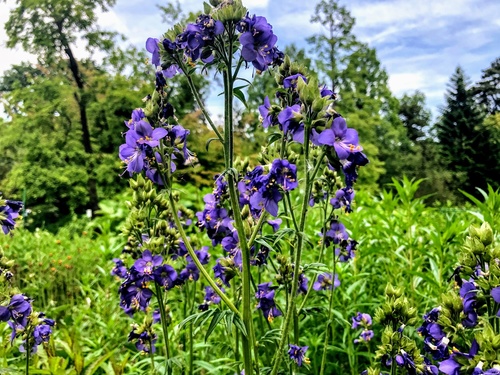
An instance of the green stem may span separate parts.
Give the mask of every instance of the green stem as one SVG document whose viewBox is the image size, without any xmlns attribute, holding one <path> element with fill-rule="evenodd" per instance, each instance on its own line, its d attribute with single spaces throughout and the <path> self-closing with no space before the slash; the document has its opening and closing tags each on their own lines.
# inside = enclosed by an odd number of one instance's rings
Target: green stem
<svg viewBox="0 0 500 375">
<path fill-rule="evenodd" d="M 30 356 L 30 352 L 29 347 L 26 353 L 26 365 L 25 374 L 28 375 L 29 375 L 29 368 Z"/>
<path fill-rule="evenodd" d="M 327 213 L 329 202 L 329 194 L 325 201 L 325 207 L 323 211 L 324 212 L 323 221 L 324 226 L 323 229 L 323 234 L 320 252 L 318 259 L 318 263 L 321 263 L 323 258 L 325 248 L 326 234 L 327 230 L 326 230 L 328 220 L 326 219 L 332 214 L 328 215 Z M 299 316 L 310 294 L 317 277 L 316 273 L 308 286 L 307 292 L 298 309 L 297 308 L 297 313 Z M 332 211 L 333 213 L 333 206 Z"/>
<path fill-rule="evenodd" d="M 199 94 L 199 91 L 194 84 L 194 83 L 183 64 L 178 66 L 180 66 L 183 72 L 187 79 L 189 86 L 194 97 L 204 116 L 209 124 L 211 128 L 215 133 L 220 142 L 224 141 L 223 137 L 212 120 L 206 109 L 202 100 Z"/>
<path fill-rule="evenodd" d="M 149 341 L 150 347 L 150 351 L 149 351 L 151 363 L 151 374 L 155 375 L 154 374 L 156 373 L 155 367 L 154 356 L 154 354 L 152 349 L 153 345 L 151 338 Z"/>
<path fill-rule="evenodd" d="M 300 265 L 301 255 L 304 243 L 304 232 L 307 211 L 309 206 L 309 198 L 312 186 L 311 182 L 319 169 L 320 159 L 312 174 L 309 173 L 308 168 L 309 151 L 310 147 L 309 141 L 310 129 L 310 124 L 306 123 L 304 134 L 304 163 L 305 189 L 300 216 L 299 226 L 297 234 L 298 241 L 294 262 L 294 270 L 290 302 L 286 313 L 285 320 L 283 324 L 281 336 L 277 351 L 274 357 L 274 363 L 271 375 L 277 375 L 282 358 L 283 350 L 288 338 L 288 334 L 291 322 L 293 317 L 296 313 L 295 303 L 298 287 L 298 280 L 300 272 Z"/>
<path fill-rule="evenodd" d="M 327 347 L 328 347 L 329 335 L 330 330 L 333 330 L 334 326 L 332 318 L 333 303 L 334 299 L 335 291 L 334 280 L 335 282 L 336 261 L 336 257 L 333 253 L 333 258 L 332 281 L 332 290 L 330 294 L 328 315 L 326 331 L 325 332 L 325 337 L 323 351 L 321 366 L 320 371 L 320 375 L 323 375 L 326 363 Z"/>
<path fill-rule="evenodd" d="M 189 254 L 191 257 L 197 268 L 213 289 L 229 308 L 232 311 L 241 318 L 241 315 L 239 311 L 219 287 L 204 268 L 196 254 L 190 242 L 177 214 L 177 210 L 174 198 L 169 183 L 168 195 L 170 206 L 171 211 L 172 209 L 172 216 L 174 220 L 176 226 Z"/>
<path fill-rule="evenodd" d="M 249 241 L 248 239 L 247 247 L 250 248 L 253 244 L 263 224 L 263 223 L 267 216 L 267 211 L 262 211 L 258 221 L 251 235 Z"/>
<path fill-rule="evenodd" d="M 163 333 L 165 349 L 166 349 L 165 372 L 170 375 L 171 373 L 171 369 L 168 362 L 171 356 L 168 333 L 167 318 L 163 296 L 163 291 L 160 285 L 155 283 L 156 294 L 158 301 L 160 312 L 162 329 Z"/>
<path fill-rule="evenodd" d="M 292 222 L 294 227 L 297 232 L 299 231 L 299 226 L 296 220 L 291 201 L 290 193 L 287 190 L 285 193 L 285 205 L 287 205 Z M 292 255 L 293 257 L 293 252 Z"/>
<path fill-rule="evenodd" d="M 250 342 L 255 343 L 253 328 L 251 298 L 250 287 L 251 289 L 250 272 L 250 255 L 239 205 L 239 201 L 232 169 L 233 167 L 234 150 L 233 121 L 233 85 L 232 66 L 233 44 L 231 33 L 229 31 L 229 45 L 227 70 L 223 71 L 225 103 L 224 142 L 225 168 L 230 172 L 227 175 L 228 186 L 235 227 L 237 231 L 242 255 L 242 318 L 248 336 L 242 335 L 244 367 L 246 374 L 253 374 L 252 351 Z M 253 350 L 256 355 L 255 345 Z M 258 358 L 255 359 L 258 364 Z"/>
</svg>

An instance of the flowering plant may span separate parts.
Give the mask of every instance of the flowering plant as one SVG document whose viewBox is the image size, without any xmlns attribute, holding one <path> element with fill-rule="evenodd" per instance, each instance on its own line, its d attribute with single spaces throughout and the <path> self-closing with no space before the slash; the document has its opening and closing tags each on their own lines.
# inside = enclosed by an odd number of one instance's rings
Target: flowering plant
<svg viewBox="0 0 500 375">
<path fill-rule="evenodd" d="M 327 293 L 329 302 L 328 318 L 326 322 L 321 370 L 324 374 L 335 289 L 341 285 L 337 272 L 338 267 L 354 257 L 357 243 L 351 239 L 339 216 L 351 211 L 358 168 L 369 162 L 359 145 L 357 131 L 347 127 L 346 121 L 334 108 L 335 92 L 321 84 L 302 67 L 294 63 L 277 48 L 277 38 L 266 18 L 249 14 L 239 0 L 212 1 L 194 23 L 177 25 L 160 39 L 150 38 L 145 43 L 156 71 L 154 92 L 145 99 L 145 106 L 134 110 L 126 123 L 125 142 L 118 151 L 134 191 L 129 218 L 124 231 L 129 241 L 124 251 L 133 259 L 127 268 L 125 256 L 116 260 L 112 273 L 123 280 L 120 289 L 121 306 L 130 317 L 141 311 L 146 313 L 142 325 L 135 325 L 129 337 L 140 351 L 150 354 L 153 368 L 156 339 L 154 323 L 161 322 L 166 368 L 170 372 L 175 365 L 193 370 L 193 334 L 186 340 L 188 364 L 180 364 L 174 360 L 182 356 L 179 348 L 176 354 L 169 339 L 174 319 L 170 309 L 176 300 L 185 304 L 183 321 L 178 328 L 194 324 L 211 320 L 205 338 L 224 318 L 228 336 L 234 339 L 234 371 L 241 372 L 240 355 L 246 375 L 266 370 L 274 375 L 283 370 L 283 361 L 287 354 L 286 366 L 301 366 L 309 363 L 306 354 L 308 346 L 300 346 L 300 317 L 309 298 L 315 293 Z M 189 149 L 189 132 L 179 124 L 167 93 L 168 79 L 177 74 L 184 74 L 208 125 L 214 132 L 215 140 L 222 144 L 225 170 L 216 176 L 213 192 L 204 197 L 205 207 L 196 214 L 197 226 L 211 241 L 201 240 L 193 226 L 193 213 L 182 206 L 182 195 L 174 188 L 177 166 L 195 159 Z M 241 99 L 244 94 L 235 84 L 242 70 L 249 67 L 259 74 L 271 69 L 278 85 L 275 98 L 264 98 L 259 110 L 263 126 L 271 135 L 259 158 L 261 165 L 250 166 L 248 161 L 235 158 L 233 114 L 234 96 Z M 222 130 L 212 121 L 198 94 L 192 76 L 211 69 L 222 75 L 224 87 L 224 124 Z M 305 232 L 311 209 L 319 210 L 323 220 L 316 229 L 317 240 Z M 317 254 L 316 266 L 303 265 L 302 258 L 304 251 Z M 197 304 L 197 280 L 203 280 L 204 300 Z M 273 336 L 272 345 L 263 346 L 257 337 Z M 199 305 L 199 314 L 194 311 L 194 305 Z"/>
<path fill-rule="evenodd" d="M 29 374 L 30 355 L 36 353 L 39 345 L 48 343 L 52 332 L 52 328 L 55 324 L 54 320 L 46 318 L 44 313 L 34 311 L 32 304 L 33 300 L 24 295 L 11 285 L 14 275 L 11 270 L 15 262 L 6 258 L 0 246 L 0 321 L 7 322 L 11 330 L 10 343 L 13 344 L 16 338 L 22 338 L 22 343 L 19 348 L 20 351 L 26 353 L 26 374 Z M 15 219 L 19 218 L 19 213 L 23 206 L 22 202 L 9 200 L 4 200 L 0 198 L 0 221 L 4 234 L 10 234 L 15 228 Z"/>
<path fill-rule="evenodd" d="M 441 304 L 424 315 L 422 324 L 416 330 L 423 339 L 423 354 L 415 340 L 408 335 L 409 326 L 415 325 L 417 321 L 415 308 L 411 307 L 400 289 L 389 286 L 386 290 L 386 301 L 377 311 L 375 319 L 385 327 L 382 337 L 382 342 L 376 354 L 377 364 L 362 373 L 367 375 L 389 374 L 419 374 L 436 375 L 440 373 L 448 375 L 470 374 L 475 375 L 493 375 L 500 374 L 500 248 L 493 246 L 493 232 L 488 222 L 479 227 L 471 226 L 462 251 L 459 257 L 459 264 L 449 280 L 454 279 L 454 290 L 441 296 Z"/>
</svg>

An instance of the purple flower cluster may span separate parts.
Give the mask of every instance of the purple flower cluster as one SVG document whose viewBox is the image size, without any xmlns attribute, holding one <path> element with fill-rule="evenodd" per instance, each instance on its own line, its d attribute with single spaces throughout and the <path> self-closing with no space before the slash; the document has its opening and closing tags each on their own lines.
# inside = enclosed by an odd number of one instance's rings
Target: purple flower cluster
<svg viewBox="0 0 500 375">
<path fill-rule="evenodd" d="M 352 319 L 352 329 L 363 328 L 359 338 L 354 340 L 354 343 L 367 342 L 371 340 L 374 336 L 374 332 L 370 329 L 372 324 L 372 319 L 369 314 L 363 313 L 358 312 Z"/>
<path fill-rule="evenodd" d="M 166 149 L 170 154 L 172 159 L 175 159 L 175 153 L 181 153 L 178 147 L 182 145 L 182 156 L 187 160 L 190 155 L 185 141 L 190 132 L 179 125 L 166 125 L 166 127 L 161 127 L 153 128 L 146 118 L 142 109 L 137 109 L 132 112 L 131 119 L 125 123 L 129 129 L 125 134 L 125 143 L 119 147 L 119 155 L 121 160 L 127 165 L 126 170 L 131 175 L 144 171 L 149 179 L 158 184 L 163 186 L 163 182 L 158 171 L 158 167 L 163 161 L 160 153 L 154 150 L 159 146 L 161 139 L 165 143 Z M 173 172 L 176 168 L 174 162 L 172 161 L 170 167 Z M 169 116 L 170 112 L 164 115 Z"/>
<path fill-rule="evenodd" d="M 19 215 L 19 213 L 23 206 L 22 202 L 18 201 L 6 200 L 4 201 L 0 200 L 0 224 L 4 233 L 7 234 L 14 229 L 15 225 L 15 220 Z"/>
<path fill-rule="evenodd" d="M 31 335 L 25 339 L 20 347 L 20 352 L 25 352 L 29 350 L 31 354 L 36 353 L 38 346 L 44 342 L 48 342 L 52 332 L 51 328 L 55 325 L 54 321 L 45 317 L 43 313 L 32 315 L 33 311 L 30 299 L 21 294 L 16 294 L 10 298 L 9 306 L 0 306 L 0 321 L 7 322 L 12 330 L 11 337 L 11 342 L 17 337 L 22 335 L 27 330 L 31 331 Z"/>
<path fill-rule="evenodd" d="M 441 309 L 439 308 L 434 308 L 428 313 L 423 316 L 424 322 L 416 331 L 424 338 L 425 348 L 424 346 L 425 351 L 431 353 L 434 360 L 442 360 L 449 357 L 449 346 L 450 340 L 445 334 L 441 326 L 437 323 Z"/>
<path fill-rule="evenodd" d="M 478 291 L 476 284 L 472 281 L 467 282 L 463 282 L 463 283 L 460 289 L 460 297 L 462 298 L 463 306 L 463 311 L 466 317 L 462 322 L 464 327 L 471 328 L 478 324 L 478 315 L 476 309 L 476 299 Z"/>
<path fill-rule="evenodd" d="M 151 282 L 155 282 L 167 290 L 172 288 L 176 285 L 176 281 L 178 277 L 177 273 L 171 265 L 163 264 L 163 258 L 159 255 L 152 255 L 149 250 L 145 250 L 142 254 L 141 258 L 137 259 L 126 275 L 126 276 L 119 289 L 120 297 L 120 305 L 128 315 L 132 316 L 138 309 L 145 311 L 149 304 L 153 293 L 147 285 Z M 123 272 L 122 268 L 119 272 Z"/>
<path fill-rule="evenodd" d="M 269 322 L 273 321 L 275 317 L 282 315 L 281 311 L 277 308 L 274 300 L 275 294 L 275 290 L 271 289 L 272 283 L 268 282 L 269 283 L 263 283 L 258 285 L 258 290 L 255 296 L 259 302 L 257 306 L 258 309 L 262 310 L 264 316 Z"/>
<path fill-rule="evenodd" d="M 289 347 L 288 354 L 291 360 L 293 360 L 297 365 L 297 366 L 301 367 L 303 363 L 309 364 L 310 363 L 309 359 L 305 356 L 306 351 L 308 350 L 308 346 L 304 346 L 302 347 L 297 345 L 291 344 L 289 344 Z"/>
<path fill-rule="evenodd" d="M 335 197 L 330 200 L 331 205 L 336 209 L 342 208 L 348 213 L 352 212 L 351 203 L 354 198 L 355 194 L 354 189 L 351 187 L 340 188 L 335 194 Z"/>
<path fill-rule="evenodd" d="M 202 14 L 198 16 L 195 23 L 189 23 L 181 34 L 177 35 L 175 42 L 177 49 L 183 50 L 186 57 L 190 60 L 194 61 L 201 59 L 204 63 L 208 63 L 212 62 L 214 58 L 213 53 L 213 46 L 216 36 L 222 34 L 224 31 L 224 26 L 221 21 L 215 20 L 211 16 Z"/>
<path fill-rule="evenodd" d="M 216 179 L 216 186 L 212 194 L 208 194 L 204 196 L 205 207 L 203 211 L 196 214 L 198 221 L 198 226 L 207 231 L 207 234 L 212 241 L 213 246 L 220 244 L 225 237 L 231 236 L 234 230 L 231 219 L 227 210 L 224 206 L 226 194 L 226 183 L 221 176 Z"/>
<path fill-rule="evenodd" d="M 272 27 L 267 21 L 265 17 L 253 15 L 250 19 L 248 14 L 236 26 L 237 30 L 242 33 L 239 39 L 242 46 L 241 55 L 245 61 L 251 63 L 259 71 L 265 71 L 270 65 L 273 66 L 281 65 L 285 55 L 275 47 L 277 40 L 277 36 L 272 32 Z"/>
<path fill-rule="evenodd" d="M 357 242 L 349 237 L 345 227 L 340 221 L 336 220 L 332 220 L 330 224 L 330 228 L 326 231 L 325 236 L 325 244 L 327 247 L 333 244 L 336 247 L 334 252 L 340 262 L 346 262 L 354 258 Z"/>
<path fill-rule="evenodd" d="M 140 331 L 137 326 L 134 326 L 128 337 L 128 342 L 135 341 L 135 345 L 138 350 L 145 353 L 155 353 L 156 347 L 155 349 L 155 344 L 157 340 L 157 335 L 149 330 Z"/>
<path fill-rule="evenodd" d="M 265 175 L 262 167 L 258 166 L 250 172 L 239 182 L 238 187 L 240 194 L 240 206 L 248 204 L 254 216 L 258 217 L 262 211 L 264 209 L 273 216 L 278 216 L 278 204 L 283 198 L 282 191 L 290 191 L 294 189 L 298 186 L 297 173 L 297 166 L 284 159 L 275 159 L 272 164 L 269 173 Z"/>
</svg>

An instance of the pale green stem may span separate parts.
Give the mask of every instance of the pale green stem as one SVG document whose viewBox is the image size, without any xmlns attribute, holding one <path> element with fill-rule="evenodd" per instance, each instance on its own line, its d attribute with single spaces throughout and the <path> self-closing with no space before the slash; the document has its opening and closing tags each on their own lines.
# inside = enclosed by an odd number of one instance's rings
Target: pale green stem
<svg viewBox="0 0 500 375">
<path fill-rule="evenodd" d="M 291 322 L 293 317 L 296 312 L 295 303 L 298 287 L 298 280 L 300 272 L 300 263 L 302 250 L 304 242 L 304 231 L 310 193 L 312 185 L 311 182 L 319 168 L 318 165 L 311 175 L 308 170 L 309 148 L 309 141 L 310 125 L 306 123 L 304 134 L 304 163 L 305 189 L 300 216 L 299 227 L 297 233 L 298 242 L 294 261 L 294 271 L 291 292 L 291 296 L 282 329 L 280 341 L 275 355 L 273 359 L 274 363 L 271 375 L 277 375 L 282 358 L 283 351 L 288 338 L 288 334 Z"/>
<path fill-rule="evenodd" d="M 160 317 L 162 328 L 166 353 L 165 368 L 165 373 L 171 374 L 171 369 L 168 362 L 171 357 L 169 341 L 168 333 L 167 318 L 163 297 L 163 291 L 161 287 L 156 282 L 155 284 L 156 294 L 158 301 L 160 312 Z"/>
<path fill-rule="evenodd" d="M 265 211 L 263 211 L 260 216 L 258 221 L 252 233 L 247 245 L 248 248 L 252 248 L 251 247 L 261 228 L 265 219 L 267 216 L 267 212 Z"/>
<path fill-rule="evenodd" d="M 205 269 L 201 263 L 194 250 L 185 232 L 178 216 L 175 202 L 174 198 L 170 189 L 169 188 L 168 195 L 169 201 L 171 208 L 174 221 L 188 252 L 191 257 L 197 268 L 213 289 L 221 298 L 231 310 L 241 318 L 241 315 L 239 311 L 229 299 L 221 290 Z"/>
<path fill-rule="evenodd" d="M 209 124 L 211 128 L 215 133 L 220 142 L 224 142 L 223 136 L 221 134 L 212 120 L 206 109 L 197 89 L 194 84 L 190 76 L 185 68 L 181 67 L 181 68 L 187 79 L 189 86 L 194 97 L 204 116 Z"/>
<path fill-rule="evenodd" d="M 329 339 L 329 332 L 334 329 L 334 326 L 332 316 L 333 304 L 335 292 L 335 288 L 334 284 L 335 280 L 336 262 L 336 257 L 334 252 L 333 257 L 332 282 L 332 290 L 330 294 L 328 315 L 326 331 L 325 332 L 325 338 L 324 342 L 322 359 L 320 371 L 320 375 L 323 375 L 326 363 L 326 359 L 328 343 Z"/>
<path fill-rule="evenodd" d="M 242 313 L 243 323 L 247 332 L 247 336 L 242 335 L 243 355 L 245 373 L 252 374 L 253 370 L 251 342 L 255 343 L 253 328 L 251 300 L 251 293 L 250 255 L 239 205 L 239 201 L 233 173 L 234 144 L 233 127 L 233 87 L 232 64 L 233 49 L 232 36 L 229 31 L 229 46 L 227 66 L 227 70 L 223 71 L 225 100 L 224 143 L 225 167 L 229 172 L 227 175 L 228 187 L 234 220 L 234 224 L 238 234 L 242 258 Z M 253 350 L 256 355 L 258 353 L 253 344 Z M 256 362 L 259 363 L 256 357 Z"/>
</svg>

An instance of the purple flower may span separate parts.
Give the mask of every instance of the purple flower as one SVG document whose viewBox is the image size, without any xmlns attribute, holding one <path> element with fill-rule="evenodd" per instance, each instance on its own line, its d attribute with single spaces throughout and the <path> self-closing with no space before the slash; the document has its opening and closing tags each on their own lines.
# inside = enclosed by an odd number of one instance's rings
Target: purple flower
<svg viewBox="0 0 500 375">
<path fill-rule="evenodd" d="M 349 239 L 348 240 L 344 240 L 340 242 L 339 247 L 335 248 L 335 256 L 337 256 L 339 261 L 342 262 L 347 262 L 355 257 L 355 252 L 357 243 L 355 240 Z"/>
<path fill-rule="evenodd" d="M 152 53 L 152 59 L 151 61 L 153 65 L 158 66 L 160 65 L 160 61 L 159 48 L 158 43 L 159 45 L 159 40 L 155 38 L 148 38 L 146 42 L 146 48 L 148 52 Z"/>
<path fill-rule="evenodd" d="M 221 297 L 216 293 L 215 292 L 213 288 L 209 286 L 205 286 L 205 294 L 204 303 L 200 305 L 199 306 L 198 308 L 203 311 L 207 310 L 208 309 L 210 304 L 219 304 L 221 301 Z M 220 288 L 222 292 L 225 292 L 224 288 Z"/>
<path fill-rule="evenodd" d="M 301 293 L 306 294 L 308 289 L 308 280 L 306 276 L 302 273 L 300 275 L 299 273 L 298 284 L 299 284 L 298 287 L 297 293 Z"/>
<path fill-rule="evenodd" d="M 337 244 L 341 243 L 342 241 L 346 241 L 349 237 L 344 225 L 340 222 L 336 220 L 333 220 L 330 225 L 330 229 L 326 232 L 325 240 L 325 244 L 329 247 L 330 243 Z"/>
<path fill-rule="evenodd" d="M 275 47 L 278 38 L 273 34 L 272 27 L 267 21 L 265 17 L 257 16 L 249 17 L 244 17 L 237 26 L 238 31 L 242 32 L 239 39 L 242 46 L 241 54 L 244 60 L 251 63 L 258 71 L 265 71 L 269 65 L 281 64 L 284 55 Z"/>
<path fill-rule="evenodd" d="M 353 317 L 352 318 L 352 329 L 355 329 L 361 326 L 362 327 L 367 328 L 371 326 L 372 324 L 372 319 L 370 315 L 369 314 L 357 312 L 357 314 Z"/>
<path fill-rule="evenodd" d="M 7 234 L 14 229 L 15 225 L 15 220 L 19 215 L 19 213 L 23 206 L 23 203 L 19 201 L 5 200 L 5 206 L 0 206 L 0 224 L 4 233 Z"/>
<path fill-rule="evenodd" d="M 274 232 L 277 232 L 280 228 L 281 223 L 282 225 L 282 219 L 278 218 L 279 219 L 271 220 L 267 220 L 267 222 L 272 228 Z"/>
<path fill-rule="evenodd" d="M 32 313 L 32 309 L 31 300 L 27 297 L 21 294 L 17 294 L 12 296 L 9 304 L 7 308 L 9 309 L 10 313 L 10 317 L 13 322 L 17 325 L 24 327 L 26 327 L 27 323 L 28 316 Z"/>
<path fill-rule="evenodd" d="M 320 87 L 320 93 L 321 97 L 328 97 L 328 99 L 335 99 L 336 97 L 336 95 L 333 90 L 329 89 L 326 85 L 322 85 L 324 86 Z"/>
<path fill-rule="evenodd" d="M 141 145 L 146 144 L 151 147 L 157 147 L 159 144 L 159 140 L 165 137 L 168 133 L 165 128 L 159 128 L 153 129 L 151 125 L 147 122 L 143 120 L 139 120 L 141 121 L 135 123 L 135 131 L 139 137 L 136 142 Z"/>
<path fill-rule="evenodd" d="M 177 278 L 177 273 L 173 267 L 169 265 L 165 264 L 158 267 L 154 270 L 153 275 L 155 281 L 158 285 L 162 286 L 167 290 L 172 288 L 175 286 L 175 282 Z"/>
<path fill-rule="evenodd" d="M 361 333 L 359 338 L 354 340 L 355 345 L 356 344 L 362 342 L 367 342 L 371 340 L 374 336 L 374 332 L 372 330 L 364 329 Z"/>
<path fill-rule="evenodd" d="M 51 326 L 46 324 L 43 324 L 36 326 L 33 332 L 34 344 L 31 350 L 31 353 L 36 353 L 38 345 L 42 344 L 44 342 L 48 342 L 52 333 Z"/>
<path fill-rule="evenodd" d="M 188 24 L 183 32 L 177 36 L 175 44 L 176 43 L 177 47 L 183 49 L 187 57 L 194 61 L 201 57 L 202 62 L 209 63 L 213 61 L 212 46 L 216 36 L 222 34 L 224 31 L 224 27 L 221 21 L 217 21 L 208 15 L 201 15 L 196 19 L 196 23 L 192 24 L 193 23 Z M 168 43 L 166 48 L 171 49 L 171 47 Z M 165 39 L 163 43 L 165 47 Z"/>
<path fill-rule="evenodd" d="M 326 290 L 331 290 L 332 288 L 336 288 L 340 286 L 340 282 L 336 273 L 334 276 L 334 280 L 332 280 L 332 275 L 328 273 L 324 273 L 319 275 L 316 281 L 313 285 L 313 289 L 317 291 Z"/>
<path fill-rule="evenodd" d="M 460 364 L 455 361 L 453 356 L 439 363 L 439 371 L 447 375 L 459 375 L 460 371 Z"/>
<path fill-rule="evenodd" d="M 500 304 L 500 286 L 496 287 L 491 290 L 491 296 L 497 304 Z M 499 309 L 496 314 L 496 316 L 500 317 L 500 309 Z"/>
<path fill-rule="evenodd" d="M 355 153 L 350 153 L 346 160 L 340 160 L 342 166 L 342 170 L 344 174 L 347 188 L 351 188 L 356 181 L 358 176 L 357 171 L 357 167 L 366 165 L 369 162 L 367 157 L 361 152 L 353 152 Z"/>
<path fill-rule="evenodd" d="M 408 374 L 414 374 L 416 375 L 416 367 L 413 358 L 407 353 L 403 350 L 401 350 L 401 354 L 396 355 L 395 360 L 398 366 L 406 368 L 408 370 Z"/>
<path fill-rule="evenodd" d="M 114 257 L 113 262 L 115 262 L 115 267 L 112 269 L 111 274 L 112 275 L 116 276 L 123 279 L 127 276 L 128 271 L 122 260 Z"/>
<path fill-rule="evenodd" d="M 283 83 L 283 87 L 285 88 L 289 88 L 296 89 L 299 78 L 302 78 L 303 81 L 307 83 L 307 78 L 303 75 L 300 73 L 298 73 L 291 76 L 284 78 Z"/>
<path fill-rule="evenodd" d="M 259 166 L 255 167 L 252 171 L 246 173 L 245 177 L 238 183 L 238 189 L 240 193 L 239 201 L 240 203 L 240 208 L 247 204 L 250 204 L 250 198 L 258 189 L 258 183 L 257 179 L 263 174 L 263 167 L 259 165 Z M 260 209 L 257 211 L 260 212 Z"/>
<path fill-rule="evenodd" d="M 133 266 L 140 276 L 147 275 L 151 275 L 156 267 L 160 266 L 163 260 L 162 256 L 158 255 L 153 256 L 149 250 L 145 250 L 142 254 L 142 257 L 136 260 Z"/>
<path fill-rule="evenodd" d="M 304 131 L 304 124 L 298 119 L 300 114 L 300 104 L 296 104 L 285 108 L 279 113 L 277 118 L 280 125 L 280 128 L 285 134 L 290 133 L 294 141 L 301 143 L 303 143 Z"/>
<path fill-rule="evenodd" d="M 463 326 L 470 328 L 476 326 L 478 322 L 478 315 L 475 309 L 476 305 L 476 296 L 478 291 L 476 286 L 474 282 L 464 282 L 460 290 L 460 297 L 462 298 L 463 306 L 463 311 L 466 317 L 462 322 Z"/>
<path fill-rule="evenodd" d="M 305 346 L 301 347 L 297 345 L 291 344 L 289 344 L 289 348 L 288 352 L 290 359 L 291 359 L 300 367 L 301 367 L 303 363 L 309 364 L 310 363 L 309 359 L 305 356 L 306 351 L 308 350 L 308 346 Z"/>
<path fill-rule="evenodd" d="M 268 96 L 266 96 L 264 100 L 264 104 L 258 107 L 263 127 L 267 128 L 272 125 L 274 125 L 273 122 L 272 114 L 270 114 L 271 104 Z"/>
<path fill-rule="evenodd" d="M 269 175 L 260 176 L 255 179 L 255 183 L 254 187 L 258 189 L 250 198 L 250 207 L 255 210 L 261 210 L 263 207 L 267 212 L 276 217 L 278 214 L 278 204 L 283 198 L 278 186 L 275 182 L 275 180 L 271 174 L 267 174 Z"/>
<path fill-rule="evenodd" d="M 297 174 L 297 169 L 296 165 L 290 163 L 284 159 L 275 159 L 272 164 L 270 171 L 270 174 L 274 179 L 276 183 L 282 186 L 284 191 L 289 191 L 295 189 L 298 185 Z"/>
<path fill-rule="evenodd" d="M 271 282 L 258 285 L 258 290 L 255 296 L 259 302 L 257 308 L 262 310 L 265 318 L 271 323 L 275 317 L 283 315 L 277 308 L 274 301 L 275 291 L 270 288 L 272 284 Z"/>
<path fill-rule="evenodd" d="M 138 327 L 134 326 L 128 337 L 128 342 L 135 341 L 135 345 L 138 350 L 145 353 L 154 353 L 156 349 L 155 348 L 155 344 L 157 340 L 157 335 L 153 333 L 146 331 L 138 332 Z"/>
<path fill-rule="evenodd" d="M 220 263 L 221 259 L 220 257 L 218 260 L 217 258 L 216 264 L 213 268 L 215 277 L 221 280 L 225 285 L 229 287 L 230 285 L 230 281 L 235 275 L 234 273 L 230 272 L 229 268 L 224 266 Z"/>
<path fill-rule="evenodd" d="M 347 128 L 346 122 L 343 117 L 339 116 L 333 120 L 331 128 L 325 130 L 321 132 L 317 140 L 319 145 L 328 145 L 334 147 L 339 159 L 344 160 L 348 158 L 349 154 L 362 151 L 362 147 L 358 145 L 358 134 L 356 130 Z"/>
<path fill-rule="evenodd" d="M 439 370 L 443 373 L 447 375 L 459 375 L 461 366 L 454 358 L 457 356 L 461 356 L 467 359 L 471 359 L 477 354 L 479 350 L 479 346 L 476 340 L 473 339 L 469 353 L 463 353 L 455 349 L 453 351 L 449 358 L 439 363 Z"/>
<path fill-rule="evenodd" d="M 346 187 L 336 191 L 335 197 L 330 200 L 331 205 L 336 209 L 344 207 L 346 212 L 352 212 L 351 204 L 353 199 L 354 199 L 355 193 L 352 187 Z"/>
<path fill-rule="evenodd" d="M 141 280 L 133 266 L 131 272 L 121 285 L 119 290 L 120 296 L 120 306 L 124 309 L 125 313 L 131 316 L 139 309 L 145 311 L 149 305 L 153 292 L 148 288 L 146 283 Z"/>
</svg>

